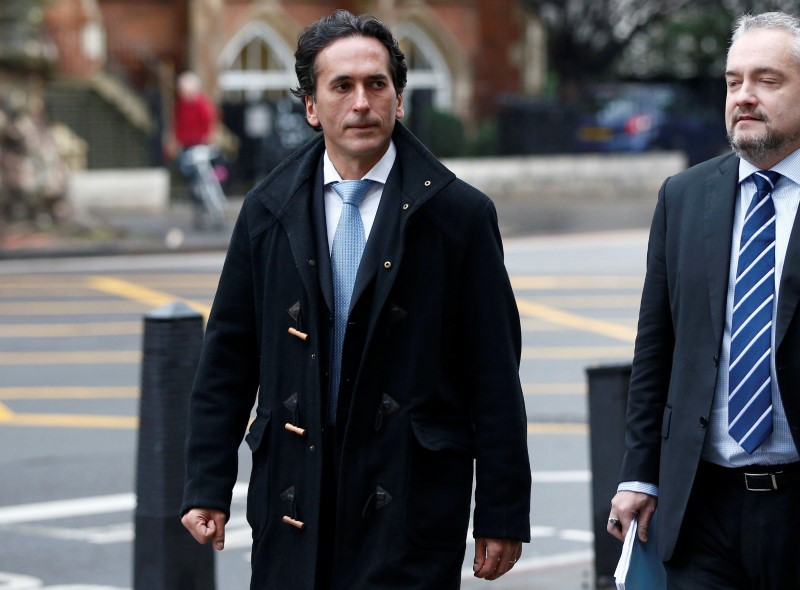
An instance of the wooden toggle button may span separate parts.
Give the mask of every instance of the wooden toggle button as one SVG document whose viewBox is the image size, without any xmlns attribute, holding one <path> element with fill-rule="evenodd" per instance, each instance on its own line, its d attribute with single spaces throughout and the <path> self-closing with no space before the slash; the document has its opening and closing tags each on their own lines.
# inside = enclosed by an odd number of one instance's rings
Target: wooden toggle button
<svg viewBox="0 0 800 590">
<path fill-rule="evenodd" d="M 284 523 L 294 527 L 301 530 L 305 528 L 305 523 L 301 521 L 292 518 L 286 515 L 281 518 Z"/>
<path fill-rule="evenodd" d="M 284 426 L 286 430 L 291 432 L 300 436 L 305 436 L 306 432 L 306 430 L 304 429 L 287 422 Z"/>
<path fill-rule="evenodd" d="M 299 338 L 304 341 L 307 341 L 308 337 L 308 334 L 300 331 L 292 327 L 288 327 L 288 333 Z"/>
</svg>

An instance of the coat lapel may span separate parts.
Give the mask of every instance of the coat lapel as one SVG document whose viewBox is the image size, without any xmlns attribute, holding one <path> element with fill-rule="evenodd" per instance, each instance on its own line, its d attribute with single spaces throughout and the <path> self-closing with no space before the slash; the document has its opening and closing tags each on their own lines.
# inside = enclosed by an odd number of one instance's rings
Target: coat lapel
<svg viewBox="0 0 800 590">
<path fill-rule="evenodd" d="M 330 313 L 333 309 L 333 291 L 331 261 L 330 257 L 329 240 L 327 233 L 327 225 L 324 200 L 323 173 L 322 159 L 313 182 L 312 215 L 313 230 L 316 241 L 316 257 L 319 276 L 319 282 L 325 304 Z"/>
<path fill-rule="evenodd" d="M 351 300 L 350 311 L 375 275 L 376 271 L 384 262 L 381 257 L 393 243 L 397 243 L 397 235 L 396 228 L 399 217 L 401 192 L 400 167 L 396 161 L 384 187 L 376 217 L 360 263 Z"/>
<path fill-rule="evenodd" d="M 704 255 L 707 277 L 711 319 L 713 334 L 721 338 L 725 319 L 734 213 L 738 188 L 738 158 L 732 157 L 721 162 L 719 169 L 706 180 L 704 195 Z"/>
<path fill-rule="evenodd" d="M 800 209 L 798 209 L 790 236 L 782 271 L 781 282 L 779 289 L 778 306 L 776 320 L 775 347 L 778 350 L 786 334 L 791 321 L 796 311 L 800 297 L 800 221 Z"/>
<path fill-rule="evenodd" d="M 309 295 L 315 299 L 319 289 L 319 265 L 318 254 L 317 247 L 318 239 L 315 230 L 313 199 L 315 182 L 323 147 L 321 139 L 309 143 L 307 147 L 282 163 L 274 172 L 275 179 L 265 181 L 266 190 L 258 186 L 255 190 L 258 197 L 275 216 L 283 227 L 289 241 L 295 266 Z"/>
</svg>

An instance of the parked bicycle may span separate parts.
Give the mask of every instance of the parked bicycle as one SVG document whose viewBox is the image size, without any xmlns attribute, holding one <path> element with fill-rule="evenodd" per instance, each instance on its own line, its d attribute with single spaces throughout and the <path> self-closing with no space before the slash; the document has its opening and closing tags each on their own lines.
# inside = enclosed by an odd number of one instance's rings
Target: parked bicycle
<svg viewBox="0 0 800 590">
<path fill-rule="evenodd" d="M 218 148 L 209 145 L 199 144 L 185 149 L 181 154 L 179 164 L 182 172 L 189 181 L 189 198 L 195 205 L 195 223 L 199 228 L 208 225 L 217 229 L 224 227 L 227 217 L 227 199 L 222 188 L 219 175 L 220 165 L 214 163 L 220 161 L 222 156 Z"/>
</svg>

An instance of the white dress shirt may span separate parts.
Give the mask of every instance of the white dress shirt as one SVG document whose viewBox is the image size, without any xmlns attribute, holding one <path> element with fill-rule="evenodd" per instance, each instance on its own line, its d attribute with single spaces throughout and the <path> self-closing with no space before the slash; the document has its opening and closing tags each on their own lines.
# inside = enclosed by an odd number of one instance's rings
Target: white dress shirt
<svg viewBox="0 0 800 590">
<path fill-rule="evenodd" d="M 390 142 L 389 147 L 384 155 L 362 179 L 374 181 L 361 203 L 359 209 L 365 233 L 365 239 L 368 240 L 377 212 L 385 185 L 395 161 L 397 152 L 394 143 Z M 343 180 L 335 168 L 326 150 L 323 157 L 324 202 L 329 252 L 331 252 L 333 241 L 343 205 L 342 198 L 332 189 L 332 183 Z"/>
</svg>

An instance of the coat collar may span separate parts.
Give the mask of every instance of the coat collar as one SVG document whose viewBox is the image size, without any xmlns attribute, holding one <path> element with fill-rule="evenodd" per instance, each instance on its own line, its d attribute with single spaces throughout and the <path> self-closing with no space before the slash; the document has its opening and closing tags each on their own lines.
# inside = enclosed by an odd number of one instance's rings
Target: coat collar
<svg viewBox="0 0 800 590">
<path fill-rule="evenodd" d="M 318 136 L 299 149 L 278 166 L 273 172 L 252 191 L 254 197 L 258 200 L 281 221 L 290 221 L 292 212 L 298 206 L 293 202 L 299 199 L 307 201 L 310 197 L 309 186 L 317 172 L 320 160 L 324 151 L 324 141 L 322 136 Z M 409 205 L 408 213 L 412 212 L 455 179 L 455 175 L 449 170 L 398 121 L 392 136 L 398 151 L 396 165 L 399 164 L 402 181 L 402 192 Z"/>
<path fill-rule="evenodd" d="M 319 244 L 326 234 L 319 232 L 319 215 L 325 213 L 313 205 L 315 192 L 321 188 L 320 164 L 324 150 L 324 138 L 320 136 L 313 139 L 290 156 L 251 192 L 252 197 L 270 211 L 284 228 L 290 242 L 296 265 L 309 292 L 313 293 L 321 286 L 324 295 L 330 278 L 329 259 L 324 258 L 327 254 L 327 244 Z M 406 221 L 428 200 L 456 179 L 455 175 L 449 170 L 398 121 L 392 137 L 397 149 L 397 156 L 393 170 L 387 182 L 376 222 L 386 227 L 386 231 L 379 230 L 374 244 L 371 236 L 365 253 L 367 260 L 389 272 L 380 272 L 377 294 L 386 295 L 393 282 L 400 253 L 403 249 L 402 240 Z M 362 292 L 367 282 L 375 275 L 374 271 L 358 274 L 356 291 Z M 391 205 L 399 210 L 386 212 Z M 330 296 L 325 296 L 326 303 L 330 306 Z M 322 272 L 315 271 L 318 261 Z"/>
</svg>

